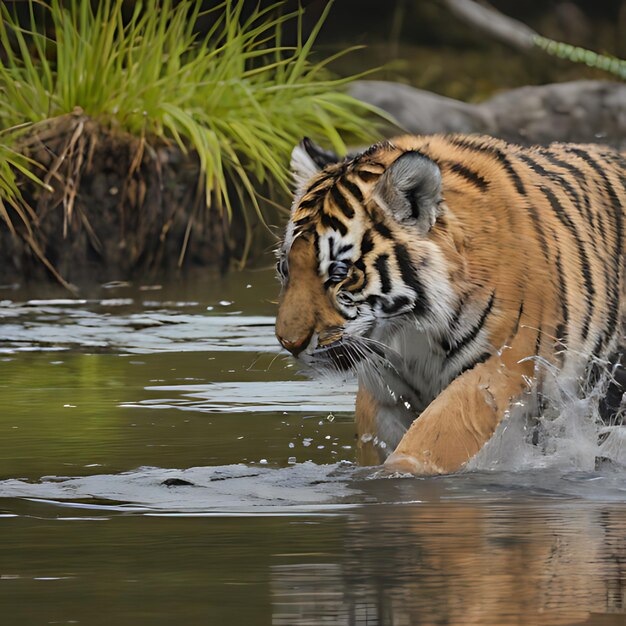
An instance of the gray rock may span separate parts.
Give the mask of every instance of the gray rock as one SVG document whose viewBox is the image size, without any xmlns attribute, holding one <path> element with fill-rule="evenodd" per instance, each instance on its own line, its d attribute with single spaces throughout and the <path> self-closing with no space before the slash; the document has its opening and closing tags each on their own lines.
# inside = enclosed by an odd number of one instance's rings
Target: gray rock
<svg viewBox="0 0 626 626">
<path fill-rule="evenodd" d="M 555 141 L 590 142 L 604 143 L 626 149 L 626 83 L 588 80 L 523 87 L 501 93 L 480 104 L 469 104 L 404 85 L 381 81 L 357 81 L 351 88 L 351 94 L 356 98 L 374 105 L 390 113 L 406 131 L 417 134 L 458 132 L 467 133 L 487 133 L 513 142 L 525 144 L 545 144 Z"/>
</svg>

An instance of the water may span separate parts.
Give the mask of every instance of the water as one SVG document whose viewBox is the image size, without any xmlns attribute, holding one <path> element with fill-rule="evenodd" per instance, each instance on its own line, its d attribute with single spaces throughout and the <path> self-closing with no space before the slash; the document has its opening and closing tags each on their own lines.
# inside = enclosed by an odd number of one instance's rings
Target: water
<svg viewBox="0 0 626 626">
<path fill-rule="evenodd" d="M 479 625 L 626 624 L 626 471 L 613 464 L 596 471 L 580 453 L 559 456 L 559 464 L 519 453 L 515 437 L 500 436 L 472 473 L 425 479 L 381 477 L 376 468 L 356 467 L 352 415 L 354 384 L 305 379 L 277 349 L 272 328 L 276 288 L 271 271 L 248 272 L 220 279 L 207 275 L 156 285 L 149 282 L 92 288 L 78 302 L 50 287 L 25 290 L 8 286 L 0 291 L 0 601 L 6 624 L 200 624 L 353 625 L 474 624 Z"/>
</svg>

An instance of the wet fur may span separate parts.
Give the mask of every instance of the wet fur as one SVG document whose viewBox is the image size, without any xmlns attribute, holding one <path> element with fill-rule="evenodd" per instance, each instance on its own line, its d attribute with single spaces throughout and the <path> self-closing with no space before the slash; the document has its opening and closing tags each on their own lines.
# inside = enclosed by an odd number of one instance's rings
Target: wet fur
<svg viewBox="0 0 626 626">
<path fill-rule="evenodd" d="M 569 378 L 586 377 L 591 360 L 607 359 L 623 341 L 626 168 L 624 155 L 602 146 L 554 144 L 546 148 L 524 148 L 483 136 L 407 136 L 374 146 L 360 155 L 334 163 L 326 151 L 307 161 L 307 154 L 315 149 L 311 144 L 294 152 L 298 189 L 280 256 L 283 286 L 276 325 L 277 335 L 285 346 L 303 345 L 298 357 L 313 368 L 357 371 L 360 385 L 356 415 L 361 441 L 376 442 L 390 468 L 421 473 L 456 472 L 484 445 L 512 402 L 541 383 L 534 368 L 537 357 L 557 365 Z M 349 266 L 347 275 L 338 281 L 337 270 Z"/>
</svg>

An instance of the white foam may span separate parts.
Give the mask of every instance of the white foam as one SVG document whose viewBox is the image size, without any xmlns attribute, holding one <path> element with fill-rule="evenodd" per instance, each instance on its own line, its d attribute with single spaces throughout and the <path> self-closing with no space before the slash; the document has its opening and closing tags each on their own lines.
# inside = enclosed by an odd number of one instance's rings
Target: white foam
<svg viewBox="0 0 626 626">
<path fill-rule="evenodd" d="M 537 368 L 543 376 L 543 392 L 540 398 L 536 392 L 530 393 L 513 406 L 496 430 L 492 438 L 468 464 L 467 471 L 496 470 L 519 471 L 547 468 L 569 471 L 593 471 L 599 460 L 606 459 L 626 470 L 626 426 L 607 426 L 599 415 L 598 400 L 605 395 L 612 374 L 606 370 L 594 387 L 582 390 L 579 378 L 564 378 L 557 369 L 543 362 L 537 362 Z"/>
</svg>

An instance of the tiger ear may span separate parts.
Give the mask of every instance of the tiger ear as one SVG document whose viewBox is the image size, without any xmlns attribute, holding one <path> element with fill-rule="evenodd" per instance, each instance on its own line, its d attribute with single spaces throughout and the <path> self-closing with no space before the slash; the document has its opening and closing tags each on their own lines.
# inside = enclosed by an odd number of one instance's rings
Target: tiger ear
<svg viewBox="0 0 626 626">
<path fill-rule="evenodd" d="M 439 206 L 442 196 L 441 173 L 436 163 L 426 156 L 416 151 L 408 151 L 401 155 L 384 173 L 377 185 L 375 193 L 384 206 L 398 222 L 408 225 L 413 225 L 423 234 L 427 233 L 434 223 L 440 211 Z"/>
<path fill-rule="evenodd" d="M 332 152 L 325 150 L 316 144 L 310 138 L 306 137 L 292 150 L 290 168 L 293 175 L 295 186 L 298 191 L 302 189 L 308 181 L 312 177 L 329 164 L 336 163 L 341 160 L 339 156 Z"/>
</svg>

